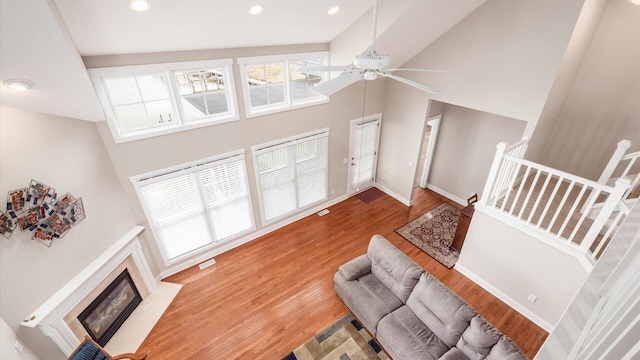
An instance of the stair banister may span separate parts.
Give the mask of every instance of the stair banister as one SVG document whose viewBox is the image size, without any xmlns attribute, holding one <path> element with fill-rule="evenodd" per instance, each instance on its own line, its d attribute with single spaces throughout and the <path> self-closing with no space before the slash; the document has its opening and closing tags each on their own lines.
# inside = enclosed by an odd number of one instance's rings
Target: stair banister
<svg viewBox="0 0 640 360">
<path fill-rule="evenodd" d="M 588 252 L 592 244 L 600 232 L 605 226 L 607 221 L 618 206 L 625 192 L 630 186 L 630 181 L 627 179 L 620 179 L 616 180 L 614 189 L 612 190 L 595 220 L 579 246 L 584 253 Z"/>
<path fill-rule="evenodd" d="M 487 205 L 488 201 L 498 196 L 503 189 L 494 189 L 498 185 L 507 185 L 511 182 L 511 178 L 517 174 L 513 173 L 513 169 L 505 169 L 501 168 L 504 155 L 511 155 L 522 159 L 528 145 L 529 138 L 525 136 L 519 141 L 509 146 L 507 142 L 501 142 L 496 145 L 496 153 L 493 160 L 482 195 L 479 200 L 479 205 Z"/>
<path fill-rule="evenodd" d="M 497 177 L 498 171 L 500 169 L 502 160 L 505 150 L 507 146 L 507 142 L 501 142 L 496 145 L 496 153 L 488 175 L 487 181 L 481 197 L 479 200 L 479 204 L 483 205 L 487 205 L 487 202 L 491 196 L 492 190 Z"/>
<path fill-rule="evenodd" d="M 611 157 L 607 165 L 603 171 L 599 179 L 598 178 L 598 183 L 602 184 L 606 184 L 611 177 L 616 168 L 631 145 L 631 141 L 626 139 L 618 142 L 617 147 L 614 153 Z"/>
</svg>

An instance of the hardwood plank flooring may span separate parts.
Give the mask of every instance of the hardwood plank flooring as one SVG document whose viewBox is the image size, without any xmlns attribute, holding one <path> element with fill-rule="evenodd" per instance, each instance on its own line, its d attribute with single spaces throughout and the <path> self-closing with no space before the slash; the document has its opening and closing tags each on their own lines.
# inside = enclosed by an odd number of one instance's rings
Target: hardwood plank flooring
<svg viewBox="0 0 640 360">
<path fill-rule="evenodd" d="M 534 356 L 547 336 L 545 331 L 455 270 L 449 270 L 395 233 L 394 230 L 443 202 L 448 202 L 460 209 L 460 206 L 429 190 L 418 190 L 412 207 L 408 207 L 387 195 L 368 204 L 352 197 L 329 208 L 330 213 L 320 218 L 315 214 L 216 257 L 216 264 L 203 270 L 195 266 L 169 277 L 165 281 L 183 284 L 181 291 L 140 347 L 139 351 L 148 353 L 148 360 L 173 359 L 279 359 L 346 314 L 348 310 L 333 290 L 333 275 L 343 263 L 365 252 L 370 238 L 374 234 L 381 234 L 463 298 L 490 322 L 515 341 L 530 358 Z"/>
</svg>

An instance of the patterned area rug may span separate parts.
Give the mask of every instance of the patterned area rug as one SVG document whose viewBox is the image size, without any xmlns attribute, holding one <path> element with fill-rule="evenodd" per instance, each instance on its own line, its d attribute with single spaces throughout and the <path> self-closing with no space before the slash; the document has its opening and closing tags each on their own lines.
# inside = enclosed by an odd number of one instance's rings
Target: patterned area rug
<svg viewBox="0 0 640 360">
<path fill-rule="evenodd" d="M 451 269 L 455 264 L 459 256 L 459 252 L 451 247 L 456 230 L 460 215 L 460 211 L 456 208 L 446 203 L 442 203 L 437 207 L 396 230 L 397 233 L 419 248 L 446 267 Z"/>
<path fill-rule="evenodd" d="M 386 360 L 390 359 L 389 357 L 371 337 L 358 321 L 354 319 L 352 315 L 348 314 L 338 321 L 304 344 L 297 348 L 291 353 L 283 358 L 283 360 L 353 360 L 357 359 L 368 360 Z"/>
</svg>

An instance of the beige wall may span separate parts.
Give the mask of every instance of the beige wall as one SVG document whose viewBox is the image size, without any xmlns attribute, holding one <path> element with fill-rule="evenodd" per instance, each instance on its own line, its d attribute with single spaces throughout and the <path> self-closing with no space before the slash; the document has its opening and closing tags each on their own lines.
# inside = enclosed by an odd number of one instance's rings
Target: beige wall
<svg viewBox="0 0 640 360">
<path fill-rule="evenodd" d="M 524 122 L 500 116 L 457 106 L 445 104 L 428 183 L 432 186 L 465 200 L 473 193 L 481 195 L 496 151 L 496 145 L 502 141 L 513 143 L 521 139 L 526 123 Z"/>
<path fill-rule="evenodd" d="M 538 120 L 581 9 L 584 0 L 544 0 L 536 1 L 488 0 L 476 10 L 402 66 L 409 68 L 421 68 L 444 69 L 447 73 L 402 73 L 408 78 L 441 90 L 443 94 L 431 96 L 435 100 L 526 121 Z M 396 41 L 411 41 L 409 37 Z"/>
<path fill-rule="evenodd" d="M 138 223 L 148 226 L 141 206 L 129 177 L 147 172 L 185 163 L 239 149 L 245 149 L 250 188 L 257 228 L 255 234 L 262 230 L 261 218 L 251 153 L 251 146 L 323 128 L 329 128 L 329 202 L 346 195 L 347 175 L 347 165 L 342 160 L 348 157 L 349 135 L 349 121 L 362 115 L 363 107 L 364 82 L 360 82 L 334 95 L 329 103 L 315 106 L 247 119 L 244 114 L 242 95 L 238 96 L 241 119 L 233 122 L 125 143 L 115 144 L 106 122 L 98 123 L 98 128 L 128 201 Z M 109 66 L 143 62 L 168 62 L 186 58 L 183 53 L 170 53 L 133 56 L 84 59 L 87 64 Z M 322 50 L 322 46 L 312 46 L 259 49 L 244 49 L 198 52 L 195 57 L 224 57 L 263 55 L 270 53 L 288 53 Z M 170 269 L 164 264 L 151 232 L 147 231 L 141 236 L 145 250 L 155 261 L 151 266 L 155 275 L 180 268 L 181 263 L 172 264 Z M 367 84 L 366 114 L 382 113 L 383 95 L 383 82 L 371 82 Z M 239 67 L 234 65 L 237 93 L 241 94 Z M 213 249 L 211 257 L 221 251 Z"/>
<path fill-rule="evenodd" d="M 556 249 L 534 237 L 481 212 L 476 209 L 457 264 L 455 268 L 491 292 L 503 301 L 548 331 L 552 329 L 588 274 L 576 258 Z M 535 302 L 528 301 L 529 294 L 538 298 Z"/>
<path fill-rule="evenodd" d="M 62 352 L 39 329 L 27 329 L 18 325 L 22 320 L 77 274 L 136 223 L 94 123 L 4 107 L 0 107 L 0 194 L 28 185 L 33 178 L 53 187 L 61 194 L 69 192 L 78 197 L 82 197 L 87 216 L 64 237 L 54 241 L 51 248 L 32 240 L 30 232 L 15 231 L 10 239 L 0 238 L 0 315 L 37 355 L 43 359 L 63 358 Z"/>
<path fill-rule="evenodd" d="M 632 151 L 640 151 L 640 77 L 640 48 L 638 40 L 640 36 L 640 7 L 626 0 L 609 0 L 596 31 L 563 105 L 557 116 L 538 131 L 534 132 L 532 140 L 535 147 L 529 156 L 547 165 L 582 176 L 596 180 L 606 165 L 619 140 L 628 139 L 633 142 Z"/>
<path fill-rule="evenodd" d="M 387 85 L 384 110 L 384 118 L 381 130 L 377 177 L 376 181 L 386 189 L 391 191 L 402 203 L 409 204 L 412 198 L 413 184 L 422 138 L 424 123 L 427 114 L 428 98 L 427 94 L 398 82 L 386 79 L 386 87 Z"/>
</svg>

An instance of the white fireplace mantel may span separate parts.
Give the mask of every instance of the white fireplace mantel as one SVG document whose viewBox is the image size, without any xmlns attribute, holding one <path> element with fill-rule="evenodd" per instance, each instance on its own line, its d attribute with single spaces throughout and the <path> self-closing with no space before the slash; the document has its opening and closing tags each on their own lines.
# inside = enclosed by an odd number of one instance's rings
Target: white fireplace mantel
<svg viewBox="0 0 640 360">
<path fill-rule="evenodd" d="M 156 288 L 157 284 L 143 253 L 141 244 L 137 236 L 145 229 L 141 226 L 134 226 L 110 247 L 90 264 L 21 322 L 22 326 L 33 328 L 39 327 L 44 334 L 50 337 L 67 357 L 79 345 L 80 341 L 65 322 L 64 317 L 88 295 L 105 277 L 130 256 L 138 268 L 145 285 L 151 294 Z"/>
</svg>

